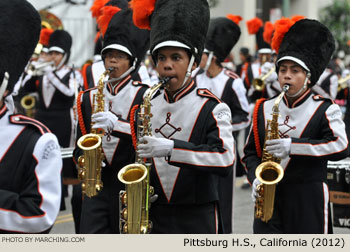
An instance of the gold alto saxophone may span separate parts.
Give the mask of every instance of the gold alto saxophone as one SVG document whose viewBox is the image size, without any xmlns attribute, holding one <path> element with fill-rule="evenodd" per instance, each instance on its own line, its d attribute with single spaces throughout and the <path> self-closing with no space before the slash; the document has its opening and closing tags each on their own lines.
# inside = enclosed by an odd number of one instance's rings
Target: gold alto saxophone
<svg viewBox="0 0 350 252">
<path fill-rule="evenodd" d="M 124 167 L 118 172 L 118 180 L 125 184 L 125 190 L 120 191 L 119 204 L 120 212 L 119 210 L 120 218 L 120 229 L 121 233 L 136 234 L 145 234 L 150 233 L 153 224 L 149 220 L 150 198 L 154 192 L 153 187 L 150 186 L 150 173 L 151 161 L 139 157 L 136 152 L 136 163 L 130 164 Z M 137 139 L 144 136 L 151 136 L 152 134 L 151 121 L 150 120 L 152 116 L 151 111 L 151 99 L 153 95 L 159 88 L 167 83 L 170 78 L 164 78 L 157 84 L 148 89 L 142 105 L 140 107 L 140 112 L 138 113 L 137 128 Z M 125 209 L 121 209 L 124 205 Z"/>
<path fill-rule="evenodd" d="M 101 166 L 104 156 L 102 150 L 102 136 L 104 135 L 104 131 L 101 129 L 92 129 L 93 124 L 91 121 L 91 129 L 89 134 L 86 134 L 80 137 L 77 142 L 78 147 L 84 151 L 83 155 L 79 157 L 78 162 L 81 168 L 79 172 L 79 177 L 82 182 L 82 192 L 89 197 L 96 196 L 98 192 L 102 189 L 103 185 L 101 178 L 101 172 L 102 168 Z M 92 111 L 91 114 L 92 115 L 98 112 L 104 112 L 104 96 L 103 92 L 104 86 L 104 80 L 109 73 L 114 69 L 107 69 L 101 76 L 98 83 L 97 89 L 97 93 L 93 95 Z"/>
<path fill-rule="evenodd" d="M 281 160 L 280 158 L 277 158 L 270 154 L 266 150 L 266 140 L 279 139 L 278 123 L 279 111 L 279 105 L 284 95 L 289 89 L 289 85 L 285 85 L 282 91 L 275 101 L 274 105 L 272 109 L 272 120 L 267 120 L 267 123 L 265 133 L 265 141 L 263 149 L 262 159 L 262 163 L 256 168 L 255 174 L 258 179 L 261 183 L 257 188 L 258 195 L 256 199 L 255 206 L 255 218 L 260 218 L 262 221 L 267 222 L 270 220 L 273 214 L 276 184 L 283 178 L 284 174 L 284 170 L 280 164 Z"/>
</svg>

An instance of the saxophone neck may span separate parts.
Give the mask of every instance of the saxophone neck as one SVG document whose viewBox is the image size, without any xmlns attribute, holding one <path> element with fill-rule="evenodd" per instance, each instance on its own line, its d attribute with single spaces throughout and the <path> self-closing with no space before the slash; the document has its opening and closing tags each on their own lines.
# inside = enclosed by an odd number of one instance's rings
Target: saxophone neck
<svg viewBox="0 0 350 252">
<path fill-rule="evenodd" d="M 274 105 L 272 110 L 273 110 L 274 113 L 279 113 L 279 105 L 282 99 L 285 94 L 289 89 L 289 85 L 284 85 L 282 91 L 279 95 L 275 101 Z"/>
</svg>

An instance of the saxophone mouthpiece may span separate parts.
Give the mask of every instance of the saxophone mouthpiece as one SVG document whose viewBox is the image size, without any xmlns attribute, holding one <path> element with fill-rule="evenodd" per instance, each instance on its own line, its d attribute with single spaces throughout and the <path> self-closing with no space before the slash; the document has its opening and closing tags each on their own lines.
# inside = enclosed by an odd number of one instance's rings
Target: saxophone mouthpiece
<svg viewBox="0 0 350 252">
<path fill-rule="evenodd" d="M 286 92 L 289 90 L 290 86 L 289 84 L 285 84 L 283 87 L 283 91 Z"/>
<path fill-rule="evenodd" d="M 169 77 L 165 77 L 161 79 L 160 78 L 160 82 L 163 86 L 166 85 L 167 82 L 172 78 L 174 77 L 171 77 L 167 76 Z"/>
<path fill-rule="evenodd" d="M 110 73 L 114 71 L 114 68 L 113 67 L 109 67 L 108 70 Z"/>
</svg>

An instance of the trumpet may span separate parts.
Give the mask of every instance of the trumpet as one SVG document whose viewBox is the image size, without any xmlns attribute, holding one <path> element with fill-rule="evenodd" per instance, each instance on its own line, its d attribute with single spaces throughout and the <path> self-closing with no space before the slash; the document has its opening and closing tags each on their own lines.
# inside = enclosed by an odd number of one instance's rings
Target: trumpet
<svg viewBox="0 0 350 252">
<path fill-rule="evenodd" d="M 268 77 L 275 71 L 275 67 L 273 67 L 265 74 L 261 75 L 257 78 L 253 79 L 252 84 L 255 89 L 255 90 L 260 91 L 264 90 L 265 86 L 265 81 L 267 78 Z"/>
<path fill-rule="evenodd" d="M 47 66 L 52 66 L 54 69 L 55 65 L 54 61 L 40 62 L 36 61 L 32 61 L 27 67 L 25 72 L 33 76 L 37 76 L 42 75 L 45 73 L 44 70 Z"/>
<path fill-rule="evenodd" d="M 350 74 L 349 74 L 344 77 L 338 80 L 338 92 L 343 89 L 348 88 L 346 87 L 350 87 L 349 83 L 347 82 L 350 81 Z"/>
</svg>

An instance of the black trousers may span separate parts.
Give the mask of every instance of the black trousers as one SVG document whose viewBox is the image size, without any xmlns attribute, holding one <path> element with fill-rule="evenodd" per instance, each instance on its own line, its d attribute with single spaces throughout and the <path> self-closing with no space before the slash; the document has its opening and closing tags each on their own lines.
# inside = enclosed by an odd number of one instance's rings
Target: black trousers
<svg viewBox="0 0 350 252">
<path fill-rule="evenodd" d="M 315 183 L 301 184 L 284 184 L 278 185 L 276 189 L 274 211 L 272 218 L 267 223 L 263 222 L 259 219 L 254 219 L 253 230 L 255 234 L 267 234 L 271 233 L 286 234 L 315 234 L 332 233 L 331 213 L 330 212 L 329 202 L 324 200 L 328 198 L 328 191 L 324 186 L 325 184 L 321 182 L 313 182 Z"/>
<path fill-rule="evenodd" d="M 164 205 L 152 204 L 150 211 L 150 219 L 153 224 L 153 228 L 151 233 L 156 234 L 215 234 L 217 231 L 217 208 L 215 202 L 205 203 L 207 204 L 195 205 Z"/>
</svg>

